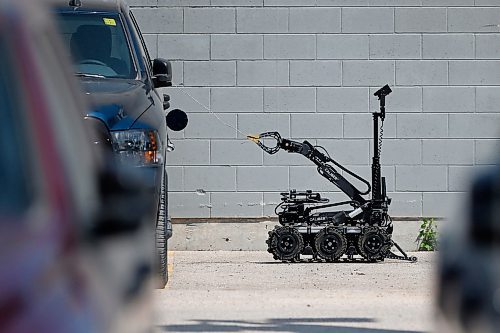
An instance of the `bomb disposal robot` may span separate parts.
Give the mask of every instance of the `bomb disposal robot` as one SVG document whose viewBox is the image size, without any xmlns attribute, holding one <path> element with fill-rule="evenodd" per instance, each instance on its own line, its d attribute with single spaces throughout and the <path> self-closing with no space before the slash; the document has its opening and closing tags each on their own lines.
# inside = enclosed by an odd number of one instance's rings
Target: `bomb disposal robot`
<svg viewBox="0 0 500 333">
<path fill-rule="evenodd" d="M 268 132 L 248 137 L 269 154 L 275 154 L 281 149 L 291 153 L 301 154 L 316 164 L 318 173 L 335 185 L 351 199 L 347 201 L 331 203 L 319 193 L 308 190 L 304 192 L 293 190 L 281 194 L 281 202 L 275 210 L 279 218 L 279 225 L 269 232 L 268 245 L 268 252 L 272 253 L 275 260 L 290 261 L 300 261 L 302 255 L 312 255 L 314 260 L 337 261 L 344 257 L 348 260 L 353 260 L 359 256 L 370 262 L 382 261 L 386 258 L 413 261 L 417 261 L 417 257 L 409 257 L 392 239 L 393 225 L 387 210 L 392 200 L 387 197 L 385 177 L 381 177 L 380 155 L 382 146 L 383 124 L 385 117 L 385 97 L 392 92 L 387 84 L 375 93 L 380 102 L 380 112 L 373 112 L 373 132 L 374 152 L 372 164 L 372 184 L 347 169 L 331 158 L 326 150 L 320 151 L 308 141 L 300 142 L 281 138 L 279 132 Z M 335 167 L 366 184 L 367 190 L 362 192 L 340 174 Z M 352 209 L 346 210 L 329 211 L 325 209 L 349 205 Z M 261 139 L 276 139 L 276 145 L 272 147 L 265 144 Z M 390 250 L 394 245 L 402 255 L 397 255 Z M 363 198 L 372 191 L 372 200 Z"/>
</svg>

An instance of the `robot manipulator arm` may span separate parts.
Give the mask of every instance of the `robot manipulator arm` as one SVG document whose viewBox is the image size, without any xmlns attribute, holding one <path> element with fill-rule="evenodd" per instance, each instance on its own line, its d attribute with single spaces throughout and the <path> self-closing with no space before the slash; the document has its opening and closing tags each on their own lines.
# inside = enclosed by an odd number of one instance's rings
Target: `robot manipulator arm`
<svg viewBox="0 0 500 333">
<path fill-rule="evenodd" d="M 366 194 L 370 192 L 370 187 L 369 183 L 363 180 L 368 185 L 368 190 L 365 192 L 361 192 L 352 184 L 343 177 L 333 166 L 327 163 L 331 162 L 345 171 L 346 169 L 320 151 L 310 143 L 307 140 L 301 143 L 299 142 L 287 139 L 282 139 L 278 132 L 266 132 L 258 135 L 248 136 L 248 139 L 253 141 L 266 152 L 270 154 L 275 154 L 281 149 L 282 149 L 290 153 L 299 153 L 307 158 L 317 165 L 318 173 L 341 190 L 343 192 L 350 198 L 360 204 L 364 204 L 366 201 L 361 195 Z M 275 146 L 268 146 L 262 142 L 262 139 L 272 139 L 276 140 Z M 359 176 L 355 175 L 356 178 L 361 179 Z"/>
</svg>

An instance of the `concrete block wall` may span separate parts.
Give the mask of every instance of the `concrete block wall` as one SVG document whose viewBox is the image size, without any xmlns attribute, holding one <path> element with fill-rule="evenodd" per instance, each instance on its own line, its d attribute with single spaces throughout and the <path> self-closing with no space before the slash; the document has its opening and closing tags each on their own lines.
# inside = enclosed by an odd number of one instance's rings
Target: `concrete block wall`
<svg viewBox="0 0 500 333">
<path fill-rule="evenodd" d="M 174 87 L 164 90 L 172 96 L 172 106 L 188 111 L 190 124 L 182 133 L 170 133 L 177 149 L 168 156 L 170 179 L 170 212 L 173 217 L 213 218 L 220 217 L 259 217 L 273 214 L 273 208 L 279 201 L 279 192 L 293 188 L 319 190 L 336 199 L 344 199 L 338 191 L 319 176 L 310 162 L 302 157 L 281 152 L 270 157 L 242 135 L 277 130 L 284 136 L 298 140 L 307 139 L 328 149 L 333 158 L 369 178 L 369 166 L 373 148 L 370 112 L 377 109 L 378 103 L 372 92 L 388 82 L 394 91 L 387 99 L 388 116 L 384 125 L 383 170 L 393 202 L 390 213 L 395 216 L 445 216 L 453 205 L 462 199 L 467 188 L 468 177 L 498 160 L 500 149 L 500 0 L 148 0 L 129 0 L 153 57 L 172 59 L 174 66 Z"/>
</svg>

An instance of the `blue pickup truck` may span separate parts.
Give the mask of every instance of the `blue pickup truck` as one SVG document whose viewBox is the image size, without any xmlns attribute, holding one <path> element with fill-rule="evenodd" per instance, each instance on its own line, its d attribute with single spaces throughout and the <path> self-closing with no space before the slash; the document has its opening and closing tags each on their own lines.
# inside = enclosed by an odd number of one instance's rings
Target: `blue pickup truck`
<svg viewBox="0 0 500 333">
<path fill-rule="evenodd" d="M 95 146 L 108 151 L 122 164 L 132 166 L 140 171 L 141 177 L 150 189 L 151 199 L 154 203 L 155 211 L 151 213 L 151 218 L 155 223 L 159 285 L 164 286 L 168 279 L 167 260 L 167 240 L 171 235 L 171 227 L 168 217 L 168 177 L 165 169 L 167 151 L 174 148 L 168 140 L 167 128 L 176 131 L 184 130 L 188 121 L 187 116 L 183 111 L 176 109 L 166 114 L 166 110 L 170 107 L 168 95 L 161 94 L 157 88 L 172 86 L 172 71 L 170 62 L 163 59 L 151 59 L 137 23 L 127 4 L 121 0 L 106 1 L 100 0 L 56 0 L 56 17 L 59 29 L 70 52 L 74 66 L 76 76 L 80 78 L 82 86 L 89 98 L 92 109 L 85 118 L 98 134 L 94 139 Z"/>
</svg>

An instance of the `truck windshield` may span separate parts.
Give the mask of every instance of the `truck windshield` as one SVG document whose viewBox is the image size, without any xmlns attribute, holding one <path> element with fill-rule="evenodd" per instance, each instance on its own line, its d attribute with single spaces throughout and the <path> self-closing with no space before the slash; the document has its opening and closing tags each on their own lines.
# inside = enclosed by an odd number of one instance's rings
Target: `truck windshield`
<svg viewBox="0 0 500 333">
<path fill-rule="evenodd" d="M 62 12 L 57 15 L 58 26 L 63 35 L 63 39 L 71 53 L 75 67 L 75 70 L 78 75 L 94 77 L 127 78 L 136 78 L 136 71 L 131 57 L 130 50 L 119 14 L 99 13 L 94 13 Z"/>
</svg>

